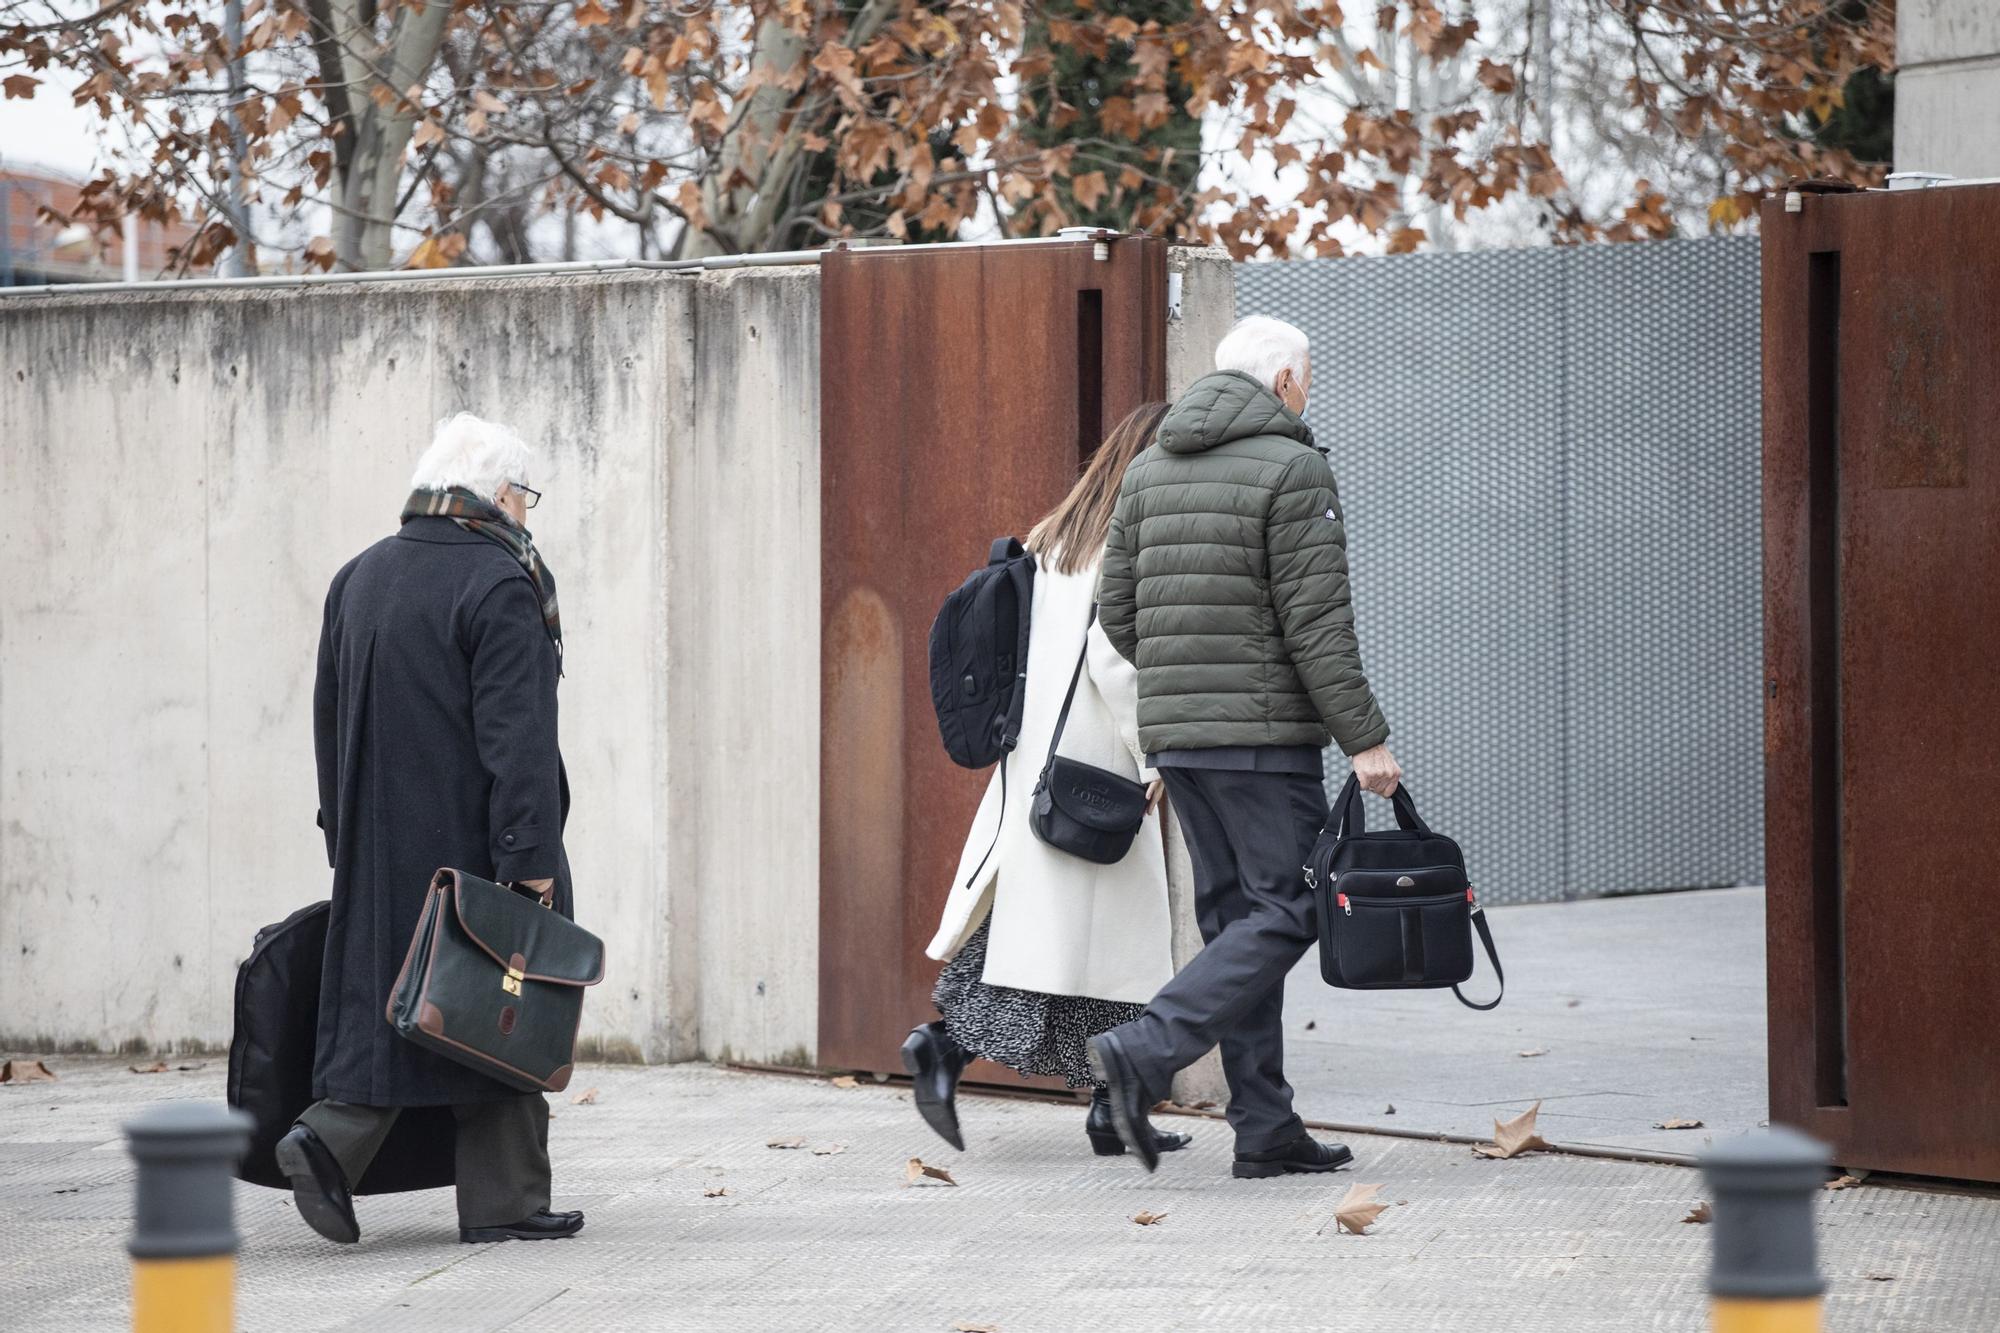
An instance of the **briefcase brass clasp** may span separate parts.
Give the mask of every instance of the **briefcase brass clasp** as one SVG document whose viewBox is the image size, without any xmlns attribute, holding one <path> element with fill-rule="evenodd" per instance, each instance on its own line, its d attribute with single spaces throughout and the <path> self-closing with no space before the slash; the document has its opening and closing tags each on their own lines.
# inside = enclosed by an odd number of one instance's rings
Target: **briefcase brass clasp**
<svg viewBox="0 0 2000 1333">
<path fill-rule="evenodd" d="M 521 984 L 524 978 L 524 973 L 519 969 L 510 966 L 506 971 L 502 984 L 503 989 L 506 993 L 517 996 L 521 995 Z"/>
</svg>

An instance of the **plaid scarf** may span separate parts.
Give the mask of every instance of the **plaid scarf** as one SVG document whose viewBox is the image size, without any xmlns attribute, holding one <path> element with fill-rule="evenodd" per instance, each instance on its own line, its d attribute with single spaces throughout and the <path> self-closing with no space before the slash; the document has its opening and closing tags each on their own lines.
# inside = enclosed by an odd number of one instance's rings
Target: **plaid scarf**
<svg viewBox="0 0 2000 1333">
<path fill-rule="evenodd" d="M 400 517 L 403 523 L 419 517 L 447 516 L 463 528 L 507 549 L 533 580 L 540 598 L 545 626 L 557 653 L 559 676 L 562 670 L 563 641 L 554 579 L 535 547 L 530 533 L 496 505 L 461 487 L 443 491 L 422 489 L 413 491 Z"/>
</svg>

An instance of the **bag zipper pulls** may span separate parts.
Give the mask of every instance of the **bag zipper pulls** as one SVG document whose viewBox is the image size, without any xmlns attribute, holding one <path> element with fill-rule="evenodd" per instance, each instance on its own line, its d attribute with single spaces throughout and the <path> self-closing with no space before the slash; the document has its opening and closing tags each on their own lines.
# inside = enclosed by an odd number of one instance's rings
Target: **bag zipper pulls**
<svg viewBox="0 0 2000 1333">
<path fill-rule="evenodd" d="M 1345 915 L 1349 916 L 1353 915 L 1351 903 L 1345 893 L 1338 893 L 1336 897 L 1337 904 L 1341 907 Z"/>
</svg>

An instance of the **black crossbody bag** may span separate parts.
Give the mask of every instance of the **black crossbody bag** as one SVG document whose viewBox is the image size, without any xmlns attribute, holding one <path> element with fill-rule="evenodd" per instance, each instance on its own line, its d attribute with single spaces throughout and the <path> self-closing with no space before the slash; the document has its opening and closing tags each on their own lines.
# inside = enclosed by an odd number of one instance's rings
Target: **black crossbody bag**
<svg viewBox="0 0 2000 1333">
<path fill-rule="evenodd" d="M 1504 977 L 1486 918 L 1467 876 L 1462 853 L 1454 840 L 1431 831 L 1419 815 L 1406 785 L 1399 785 L 1392 799 L 1398 830 L 1368 833 L 1357 779 L 1350 775 L 1335 804 L 1333 821 L 1320 835 L 1305 869 L 1307 885 L 1315 894 L 1320 930 L 1320 960 L 1323 979 L 1333 987 L 1355 989 L 1451 988 L 1460 1002 L 1476 1010 L 1492 1010 L 1504 996 Z M 1458 986 L 1471 978 L 1475 963 L 1472 938 L 1475 930 L 1502 988 L 1494 1000 L 1481 1005 L 1466 998 Z"/>
<path fill-rule="evenodd" d="M 1096 864 L 1114 864 L 1124 859 L 1145 819 L 1146 787 L 1119 774 L 1057 754 L 1087 656 L 1089 627 L 1095 623 L 1096 607 L 1093 603 L 1083 646 L 1067 692 L 1032 801 L 1029 821 L 1035 834 L 1048 845 Z"/>
</svg>

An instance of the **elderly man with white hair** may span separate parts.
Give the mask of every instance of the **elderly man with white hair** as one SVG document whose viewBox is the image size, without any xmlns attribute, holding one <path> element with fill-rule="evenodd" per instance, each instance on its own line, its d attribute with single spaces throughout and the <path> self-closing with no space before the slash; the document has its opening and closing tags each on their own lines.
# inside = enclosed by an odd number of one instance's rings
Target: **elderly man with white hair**
<svg viewBox="0 0 2000 1333">
<path fill-rule="evenodd" d="M 1150 1171 L 1158 1164 L 1147 1109 L 1170 1091 L 1172 1075 L 1219 1043 L 1229 1090 L 1237 1178 L 1335 1170 L 1351 1160 L 1349 1149 L 1308 1136 L 1283 1074 L 1283 989 L 1286 976 L 1317 937 L 1314 906 L 1301 869 L 1328 815 L 1320 754 L 1331 740 L 1349 756 L 1362 788 L 1387 796 L 1401 779 L 1386 743 L 1389 730 L 1362 669 L 1350 597 L 1343 520 L 1332 471 L 1302 417 L 1311 384 L 1310 348 L 1303 332 L 1274 318 L 1252 317 L 1238 323 L 1216 349 L 1217 370 L 1194 383 L 1166 415 L 1155 442 L 1127 470 L 1112 523 L 1099 588 L 1099 621 L 1113 645 L 1138 668 L 1140 743 L 1161 775 L 1188 840 L 1195 872 L 1197 920 L 1207 946 L 1133 1020 L 1090 1040 L 1092 1070 L 1107 1087 L 1120 1137 Z"/>
<path fill-rule="evenodd" d="M 461 1240 L 548 1239 L 574 1235 L 583 1224 L 582 1213 L 551 1213 L 547 1103 L 402 1039 L 385 1019 L 385 1007 L 414 934 L 427 885 L 439 866 L 530 889 L 566 916 L 572 912 L 569 871 L 562 841 L 569 791 L 557 743 L 557 689 L 563 646 L 554 582 L 524 523 L 539 494 L 529 487 L 531 450 L 511 429 L 461 413 L 441 423 L 417 466 L 399 530 L 371 546 L 336 573 L 326 600 L 315 687 L 315 728 L 321 825 L 334 874 L 310 1106 L 276 1148 L 303 1220 L 330 1240 L 351 1244 L 360 1238 L 351 1196 L 405 1108 L 448 1107 L 455 1123 L 457 1208 Z"/>
</svg>

